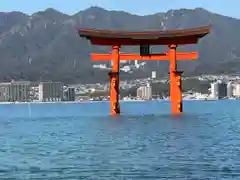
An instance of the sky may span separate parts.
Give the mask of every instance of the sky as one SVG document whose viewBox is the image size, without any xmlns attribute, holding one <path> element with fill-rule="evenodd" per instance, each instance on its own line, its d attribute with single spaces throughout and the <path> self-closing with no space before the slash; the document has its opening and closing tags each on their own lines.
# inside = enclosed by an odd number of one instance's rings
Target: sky
<svg viewBox="0 0 240 180">
<path fill-rule="evenodd" d="M 91 6 L 99 6 L 104 8 L 108 10 L 121 10 L 135 14 L 142 15 L 151 14 L 159 12 L 165 12 L 170 9 L 191 8 L 201 7 L 213 12 L 232 17 L 240 18 L 240 13 L 239 9 L 240 5 L 240 0 L 0 0 L 0 12 L 20 11 L 26 13 L 30 15 L 38 11 L 46 10 L 44 9 L 49 8 L 53 8 L 65 13 L 71 15 L 81 10 L 83 10 Z"/>
</svg>

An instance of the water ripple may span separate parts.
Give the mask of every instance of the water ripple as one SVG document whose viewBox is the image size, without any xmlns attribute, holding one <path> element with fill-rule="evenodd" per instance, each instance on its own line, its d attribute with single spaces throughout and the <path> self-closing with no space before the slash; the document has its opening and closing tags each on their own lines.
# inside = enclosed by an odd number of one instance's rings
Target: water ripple
<svg viewBox="0 0 240 180">
<path fill-rule="evenodd" d="M 75 104 L 73 108 L 72 115 L 61 116 L 54 114 L 48 117 L 44 117 L 34 116 L 35 108 L 31 110 L 33 117 L 21 117 L 1 118 L 0 123 L 0 179 L 31 179 L 38 180 L 45 179 L 57 180 L 62 179 L 66 180 L 85 179 L 178 179 L 240 179 L 240 138 L 238 135 L 240 131 L 240 114 L 236 105 L 232 102 L 227 105 L 219 104 L 215 103 L 213 108 L 211 103 L 202 102 L 202 103 L 187 105 L 191 109 L 182 116 L 177 117 L 173 117 L 164 112 L 159 114 L 159 109 L 164 109 L 165 105 L 157 104 L 139 105 L 135 110 L 133 106 L 126 108 L 121 116 L 113 118 L 107 115 L 96 116 L 74 114 L 76 110 Z M 225 109 L 232 104 L 234 106 L 230 109 Z M 45 112 L 42 108 L 38 110 Z M 69 108 L 69 104 L 64 108 Z M 138 115 L 140 111 L 142 111 L 141 115 Z"/>
</svg>

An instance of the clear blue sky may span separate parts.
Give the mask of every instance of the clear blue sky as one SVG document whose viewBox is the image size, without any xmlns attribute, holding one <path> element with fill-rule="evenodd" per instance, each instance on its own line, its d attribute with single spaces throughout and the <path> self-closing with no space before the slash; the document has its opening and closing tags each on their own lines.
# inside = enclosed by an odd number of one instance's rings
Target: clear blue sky
<svg viewBox="0 0 240 180">
<path fill-rule="evenodd" d="M 123 10 L 131 13 L 143 15 L 166 11 L 170 9 L 191 8 L 202 7 L 210 11 L 233 17 L 240 18 L 240 10 L 239 12 L 240 4 L 240 0 L 144 0 L 84 0 L 0 0 L 0 12 L 19 11 L 24 12 L 28 14 L 31 14 L 40 10 L 44 10 L 47 8 L 54 8 L 60 11 L 71 15 L 79 11 L 87 8 L 91 6 L 99 6 L 109 10 Z M 160 3 L 163 2 L 163 4 Z"/>
</svg>

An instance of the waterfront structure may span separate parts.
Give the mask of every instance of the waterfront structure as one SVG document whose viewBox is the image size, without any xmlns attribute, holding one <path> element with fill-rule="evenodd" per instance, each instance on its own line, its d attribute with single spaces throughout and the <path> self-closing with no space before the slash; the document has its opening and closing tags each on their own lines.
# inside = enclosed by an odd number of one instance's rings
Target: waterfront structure
<svg viewBox="0 0 240 180">
<path fill-rule="evenodd" d="M 10 101 L 10 90 L 9 92 L 10 88 L 10 83 L 0 83 L 0 102 L 6 102 Z"/>
<path fill-rule="evenodd" d="M 65 90 L 64 93 L 64 97 L 65 101 L 75 101 L 75 88 L 69 88 L 71 87 L 67 88 L 66 92 Z"/>
<path fill-rule="evenodd" d="M 0 86 L 0 101 L 3 102 L 26 102 L 31 101 L 30 94 L 31 82 L 27 81 L 11 81 L 13 82 L 5 83 L 1 83 Z"/>
<path fill-rule="evenodd" d="M 40 82 L 39 87 L 39 101 L 45 102 L 54 101 L 62 101 L 63 97 L 63 83 L 61 82 Z"/>
<path fill-rule="evenodd" d="M 31 82 L 29 81 L 15 81 L 10 83 L 10 91 L 9 93 L 10 97 L 10 101 L 13 102 L 26 102 L 30 101 L 30 92 Z"/>
<path fill-rule="evenodd" d="M 233 96 L 233 86 L 232 82 L 229 82 L 227 85 L 227 97 L 229 98 Z"/>
<path fill-rule="evenodd" d="M 137 97 L 145 100 L 149 100 L 152 99 L 152 88 L 149 83 L 148 85 L 147 83 L 147 86 L 142 86 L 137 89 Z"/>
<path fill-rule="evenodd" d="M 211 84 L 211 92 L 210 96 L 214 99 L 217 99 L 218 97 L 218 83 L 216 82 L 212 83 Z"/>
<path fill-rule="evenodd" d="M 211 84 L 211 98 L 216 99 L 222 99 L 227 97 L 231 97 L 232 95 L 232 84 L 230 83 L 226 84 L 225 82 L 219 80 L 219 81 L 212 83 Z"/>
<path fill-rule="evenodd" d="M 233 96 L 238 97 L 240 97 L 240 83 L 234 83 L 233 86 Z"/>
<path fill-rule="evenodd" d="M 182 103 L 182 89 L 181 78 L 182 72 L 177 70 L 177 60 L 190 60 L 199 58 L 197 52 L 185 53 L 177 52 L 177 45 L 193 44 L 197 44 L 199 39 L 207 35 L 210 31 L 210 26 L 204 26 L 206 27 L 195 28 L 183 30 L 176 30 L 144 32 L 135 32 L 113 31 L 106 30 L 86 29 L 79 29 L 78 32 L 80 36 L 89 39 L 93 45 L 112 46 L 112 52 L 108 54 L 92 54 L 92 59 L 99 61 L 106 60 L 112 62 L 112 70 L 109 74 L 110 80 L 110 110 L 112 115 L 120 114 L 119 95 L 119 66 L 120 60 L 165 60 L 170 60 L 170 73 L 169 71 L 170 79 L 170 91 L 171 109 L 173 114 L 179 114 L 183 112 Z M 120 53 L 120 47 L 125 45 L 129 46 L 140 45 L 140 54 L 124 54 Z M 150 45 L 168 45 L 168 52 L 166 53 L 154 54 L 150 53 Z"/>
<path fill-rule="evenodd" d="M 227 84 L 224 82 L 220 82 L 218 85 L 218 99 L 222 99 L 227 97 Z"/>
</svg>

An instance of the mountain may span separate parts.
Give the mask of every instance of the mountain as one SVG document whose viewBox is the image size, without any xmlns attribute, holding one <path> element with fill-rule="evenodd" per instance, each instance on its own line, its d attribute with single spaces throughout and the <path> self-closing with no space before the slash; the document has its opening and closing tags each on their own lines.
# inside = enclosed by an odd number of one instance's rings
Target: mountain
<svg viewBox="0 0 240 180">
<path fill-rule="evenodd" d="M 30 16 L 20 12 L 0 13 L 0 81 L 7 81 L 14 79 L 18 80 L 20 79 L 36 81 L 41 80 L 57 80 L 69 83 L 80 82 L 108 81 L 107 71 L 97 70 L 92 68 L 93 64 L 89 55 L 92 52 L 107 52 L 111 49 L 107 47 L 99 47 L 93 46 L 86 40 L 79 37 L 76 29 L 80 27 L 104 29 L 116 29 L 133 31 L 154 30 L 181 29 L 189 28 L 212 24 L 212 28 L 211 33 L 202 39 L 198 45 L 190 45 L 179 48 L 186 51 L 197 50 L 200 56 L 198 60 L 193 62 L 181 62 L 178 66 L 188 74 L 235 72 L 240 68 L 240 37 L 237 32 L 240 32 L 240 20 L 213 13 L 201 8 L 189 9 L 170 10 L 165 13 L 160 13 L 144 16 L 139 16 L 120 11 L 108 11 L 99 7 L 92 7 L 71 16 L 60 12 L 50 8 L 43 11 L 37 12 Z M 159 75 L 166 75 L 168 72 L 168 62 L 149 62 L 144 69 L 137 71 L 133 74 L 122 74 L 122 79 L 149 76 L 152 70 L 156 70 Z M 137 52 L 140 50 L 136 47 L 123 47 L 120 51 L 127 52 Z M 156 46 L 152 51 L 157 52 L 166 51 L 166 47 Z"/>
</svg>

